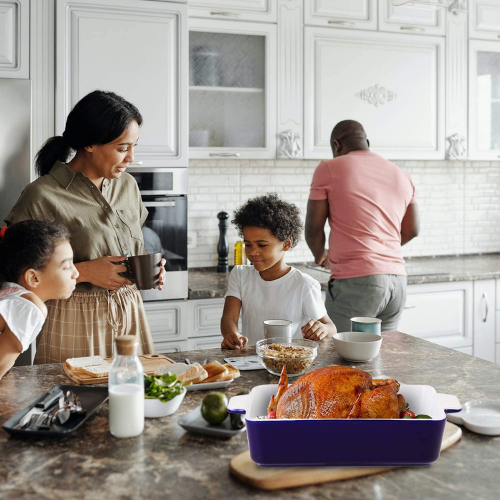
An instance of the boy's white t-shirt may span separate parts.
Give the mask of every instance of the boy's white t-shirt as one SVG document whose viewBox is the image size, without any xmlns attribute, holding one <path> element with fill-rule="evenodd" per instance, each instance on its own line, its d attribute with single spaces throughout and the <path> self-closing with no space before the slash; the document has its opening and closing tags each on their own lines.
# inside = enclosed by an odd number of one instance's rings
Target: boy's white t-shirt
<svg viewBox="0 0 500 500">
<path fill-rule="evenodd" d="M 288 273 L 279 279 L 271 281 L 264 281 L 252 265 L 239 265 L 234 267 L 230 274 L 226 296 L 234 296 L 242 301 L 242 334 L 248 338 L 248 343 L 252 345 L 264 338 L 264 328 L 263 321 L 271 319 L 283 319 L 292 321 L 292 329 L 295 338 L 302 338 L 301 328 L 312 319 L 317 320 L 325 316 L 327 312 L 322 300 L 320 282 L 292 267 Z"/>
<path fill-rule="evenodd" d="M 45 321 L 45 317 L 42 311 L 32 302 L 21 296 L 24 294 L 29 293 L 26 289 L 15 283 L 4 282 L 0 288 L 0 314 L 12 332 L 18 339 L 21 343 L 23 352 L 27 350 L 41 330 Z"/>
</svg>

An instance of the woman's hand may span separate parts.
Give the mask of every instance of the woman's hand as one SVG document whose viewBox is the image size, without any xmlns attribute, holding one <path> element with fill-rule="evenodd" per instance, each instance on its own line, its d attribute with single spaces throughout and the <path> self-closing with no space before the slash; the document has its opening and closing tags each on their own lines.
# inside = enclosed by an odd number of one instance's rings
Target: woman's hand
<svg viewBox="0 0 500 500">
<path fill-rule="evenodd" d="M 127 272 L 127 267 L 124 265 L 119 265 L 113 264 L 125 261 L 128 257 L 120 256 L 106 256 L 89 261 L 79 263 L 75 265 L 80 274 L 76 282 L 89 282 L 104 289 L 113 290 L 117 290 L 124 285 L 132 285 L 133 283 L 119 274 Z"/>
<path fill-rule="evenodd" d="M 159 285 L 158 289 L 162 291 L 162 287 L 165 281 L 166 272 L 164 266 L 166 263 L 166 261 L 163 257 L 160 264 L 161 268 L 159 275 Z"/>
<path fill-rule="evenodd" d="M 246 346 L 248 342 L 248 338 L 238 333 L 234 332 L 230 332 L 225 336 L 221 345 L 221 349 L 238 349 L 242 348 Z"/>
<path fill-rule="evenodd" d="M 307 324 L 302 327 L 301 331 L 304 338 L 306 339 L 318 341 L 323 339 L 328 335 L 329 331 L 328 325 L 325 324 L 317 320 L 310 320 Z"/>
</svg>

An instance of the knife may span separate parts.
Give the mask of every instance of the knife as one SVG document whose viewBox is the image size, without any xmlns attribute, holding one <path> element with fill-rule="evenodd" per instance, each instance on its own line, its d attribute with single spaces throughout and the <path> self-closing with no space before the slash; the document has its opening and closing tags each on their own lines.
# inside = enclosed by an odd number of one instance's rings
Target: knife
<svg viewBox="0 0 500 500">
<path fill-rule="evenodd" d="M 63 397 L 63 391 L 59 390 L 52 393 L 49 393 L 43 400 L 36 403 L 35 406 L 36 408 L 40 408 L 44 411 L 45 411 L 51 407 L 55 402 L 59 400 L 62 395 Z"/>
</svg>

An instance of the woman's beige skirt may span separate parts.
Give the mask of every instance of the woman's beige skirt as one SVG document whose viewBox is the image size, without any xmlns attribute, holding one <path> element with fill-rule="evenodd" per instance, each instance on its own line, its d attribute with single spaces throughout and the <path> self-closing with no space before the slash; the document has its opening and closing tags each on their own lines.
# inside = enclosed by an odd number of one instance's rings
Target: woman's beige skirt
<svg viewBox="0 0 500 500">
<path fill-rule="evenodd" d="M 150 354 L 155 352 L 154 347 L 141 296 L 135 285 L 123 287 L 116 291 L 90 292 L 74 292 L 68 300 L 53 300 L 47 301 L 48 315 L 42 330 L 37 339 L 37 348 L 34 364 L 61 363 L 69 358 L 97 355 L 104 357 L 113 357 L 114 338 L 119 335 L 136 335 L 138 339 L 138 354 Z"/>
</svg>

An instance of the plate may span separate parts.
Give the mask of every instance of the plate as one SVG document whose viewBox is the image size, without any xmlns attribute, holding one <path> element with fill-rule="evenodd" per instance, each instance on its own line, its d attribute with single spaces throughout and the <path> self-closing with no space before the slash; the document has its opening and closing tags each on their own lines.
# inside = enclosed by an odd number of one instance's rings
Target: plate
<svg viewBox="0 0 500 500">
<path fill-rule="evenodd" d="M 489 400 L 473 400 L 463 404 L 461 413 L 451 413 L 447 415 L 447 419 L 453 423 L 463 425 L 471 431 L 480 434 L 495 436 L 500 435 L 500 402 Z"/>
<path fill-rule="evenodd" d="M 265 367 L 263 366 L 259 356 L 248 356 L 246 357 L 234 357 L 224 358 L 224 362 L 225 361 L 241 371 L 260 370 L 265 370 Z"/>
<path fill-rule="evenodd" d="M 29 437 L 63 437 L 68 436 L 84 424 L 108 399 L 108 387 L 92 387 L 68 385 L 57 385 L 42 395 L 2 425 L 5 431 L 13 435 Z M 37 430 L 17 429 L 16 426 L 21 420 L 39 401 L 43 401 L 47 395 L 61 390 L 64 392 L 71 390 L 80 398 L 81 406 L 86 411 L 86 415 L 78 415 L 72 414 L 67 422 L 63 425 L 52 425 L 49 430 Z"/>
<path fill-rule="evenodd" d="M 201 405 L 195 409 L 178 419 L 178 423 L 187 431 L 202 435 L 216 437 L 231 438 L 240 433 L 246 431 L 246 426 L 241 429 L 232 429 L 230 423 L 230 417 L 228 416 L 225 421 L 218 425 L 210 424 L 204 420 L 201 414 Z"/>
<path fill-rule="evenodd" d="M 214 382 L 206 383 L 201 383 L 193 384 L 185 386 L 187 391 L 207 390 L 223 388 L 227 386 L 232 383 L 234 379 L 230 379 L 232 380 Z"/>
</svg>

